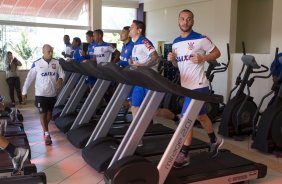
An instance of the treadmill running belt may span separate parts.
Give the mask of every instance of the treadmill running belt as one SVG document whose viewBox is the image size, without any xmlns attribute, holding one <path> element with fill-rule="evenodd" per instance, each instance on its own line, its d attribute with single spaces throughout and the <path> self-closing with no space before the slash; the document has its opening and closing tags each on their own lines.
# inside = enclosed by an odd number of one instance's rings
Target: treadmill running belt
<svg viewBox="0 0 282 184">
<path fill-rule="evenodd" d="M 265 177 L 267 168 L 264 165 L 255 163 L 251 161 L 239 156 L 234 154 L 227 150 L 221 150 L 216 158 L 212 159 L 209 157 L 209 153 L 205 152 L 200 153 L 191 158 L 190 163 L 188 166 L 179 169 L 173 168 L 170 173 L 165 183 L 167 184 L 174 183 L 189 183 L 194 182 L 201 181 L 214 178 L 226 176 L 243 172 L 254 171 L 249 174 L 256 174 L 256 171 L 258 171 L 258 178 Z"/>
</svg>

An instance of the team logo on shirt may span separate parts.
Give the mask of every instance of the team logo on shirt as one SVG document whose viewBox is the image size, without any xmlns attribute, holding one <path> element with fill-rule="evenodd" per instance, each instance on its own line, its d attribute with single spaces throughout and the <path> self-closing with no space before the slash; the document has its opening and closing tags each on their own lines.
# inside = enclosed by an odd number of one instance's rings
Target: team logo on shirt
<svg viewBox="0 0 282 184">
<path fill-rule="evenodd" d="M 194 48 L 194 42 L 188 42 L 188 50 L 193 50 Z"/>
<path fill-rule="evenodd" d="M 52 69 L 56 69 L 56 64 L 54 63 L 50 66 L 52 66 Z"/>
<path fill-rule="evenodd" d="M 128 50 L 127 48 L 125 51 L 125 54 L 127 54 Z"/>
<path fill-rule="evenodd" d="M 147 49 L 150 51 L 150 50 L 154 49 L 150 42 L 146 39 L 142 40 L 142 41 Z"/>
</svg>

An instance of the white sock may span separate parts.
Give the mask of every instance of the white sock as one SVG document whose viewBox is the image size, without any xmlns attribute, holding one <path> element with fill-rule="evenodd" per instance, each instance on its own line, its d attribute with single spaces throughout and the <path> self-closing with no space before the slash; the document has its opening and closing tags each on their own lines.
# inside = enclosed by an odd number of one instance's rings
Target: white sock
<svg viewBox="0 0 282 184">
<path fill-rule="evenodd" d="M 47 131 L 43 134 L 46 136 L 50 135 L 51 134 Z"/>
</svg>

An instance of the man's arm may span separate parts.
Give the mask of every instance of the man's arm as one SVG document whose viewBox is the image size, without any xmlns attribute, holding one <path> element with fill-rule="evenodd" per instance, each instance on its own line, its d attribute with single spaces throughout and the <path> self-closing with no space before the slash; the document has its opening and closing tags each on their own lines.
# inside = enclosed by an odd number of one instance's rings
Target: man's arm
<svg viewBox="0 0 282 184">
<path fill-rule="evenodd" d="M 112 61 L 115 63 L 117 63 L 120 59 L 120 52 L 116 49 L 113 54 L 114 57 Z"/>
<path fill-rule="evenodd" d="M 27 97 L 27 93 L 28 89 L 33 81 L 36 77 L 37 72 L 36 71 L 35 67 L 33 66 L 28 73 L 24 84 L 22 90 L 23 101 L 24 99 L 25 101 Z"/>
<path fill-rule="evenodd" d="M 64 82 L 65 77 L 65 73 L 60 64 L 57 65 L 59 65 L 58 68 L 58 76 L 59 76 L 56 82 L 56 87 L 57 89 L 61 88 L 62 84 L 63 80 Z"/>
<path fill-rule="evenodd" d="M 167 60 L 171 62 L 173 65 L 173 66 L 177 68 L 178 66 L 178 64 L 176 58 L 176 54 L 173 52 L 169 52 L 167 58 Z"/>
<path fill-rule="evenodd" d="M 132 64 L 132 65 L 139 66 L 146 66 L 151 67 L 157 65 L 159 62 L 159 57 L 156 51 L 155 51 L 151 53 L 147 61 L 145 61 L 147 62 L 143 64 L 137 63 Z"/>
<path fill-rule="evenodd" d="M 194 63 L 200 63 L 206 61 L 211 61 L 215 60 L 219 57 L 220 57 L 221 54 L 218 48 L 215 46 L 213 50 L 208 54 L 207 55 L 203 55 L 197 54 L 191 57 L 191 61 Z"/>
<path fill-rule="evenodd" d="M 14 63 L 18 66 L 22 66 L 22 64 L 16 57 L 15 60 L 16 62 Z"/>
</svg>

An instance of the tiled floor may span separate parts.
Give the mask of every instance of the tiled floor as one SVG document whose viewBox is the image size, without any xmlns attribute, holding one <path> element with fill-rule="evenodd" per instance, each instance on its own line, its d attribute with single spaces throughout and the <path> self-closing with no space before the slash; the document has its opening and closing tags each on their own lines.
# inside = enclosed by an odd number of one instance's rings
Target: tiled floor
<svg viewBox="0 0 282 184">
<path fill-rule="evenodd" d="M 104 184 L 103 175 L 97 172 L 85 163 L 81 155 L 81 151 L 70 144 L 63 133 L 58 130 L 52 121 L 49 126 L 53 142 L 52 146 L 45 146 L 43 139 L 43 135 L 39 120 L 39 115 L 36 108 L 33 107 L 31 103 L 27 105 L 19 107 L 25 118 L 24 122 L 26 134 L 27 133 L 32 152 L 32 163 L 36 164 L 38 171 L 46 172 L 48 184 L 78 184 Z M 242 142 L 236 142 L 230 139 L 231 140 L 225 140 L 224 148 L 230 149 L 232 152 L 245 157 L 251 160 L 268 165 L 268 173 L 265 178 L 249 182 L 249 183 L 254 184 L 258 183 L 263 184 L 282 184 L 282 158 L 277 158 L 272 155 L 264 155 L 250 148 L 251 140 L 248 139 Z M 196 129 L 194 135 L 196 137 L 206 140 L 207 138 L 205 133 L 200 129 Z M 170 122 L 170 126 L 174 126 L 172 122 Z M 157 118 L 158 121 L 162 119 Z"/>
</svg>

